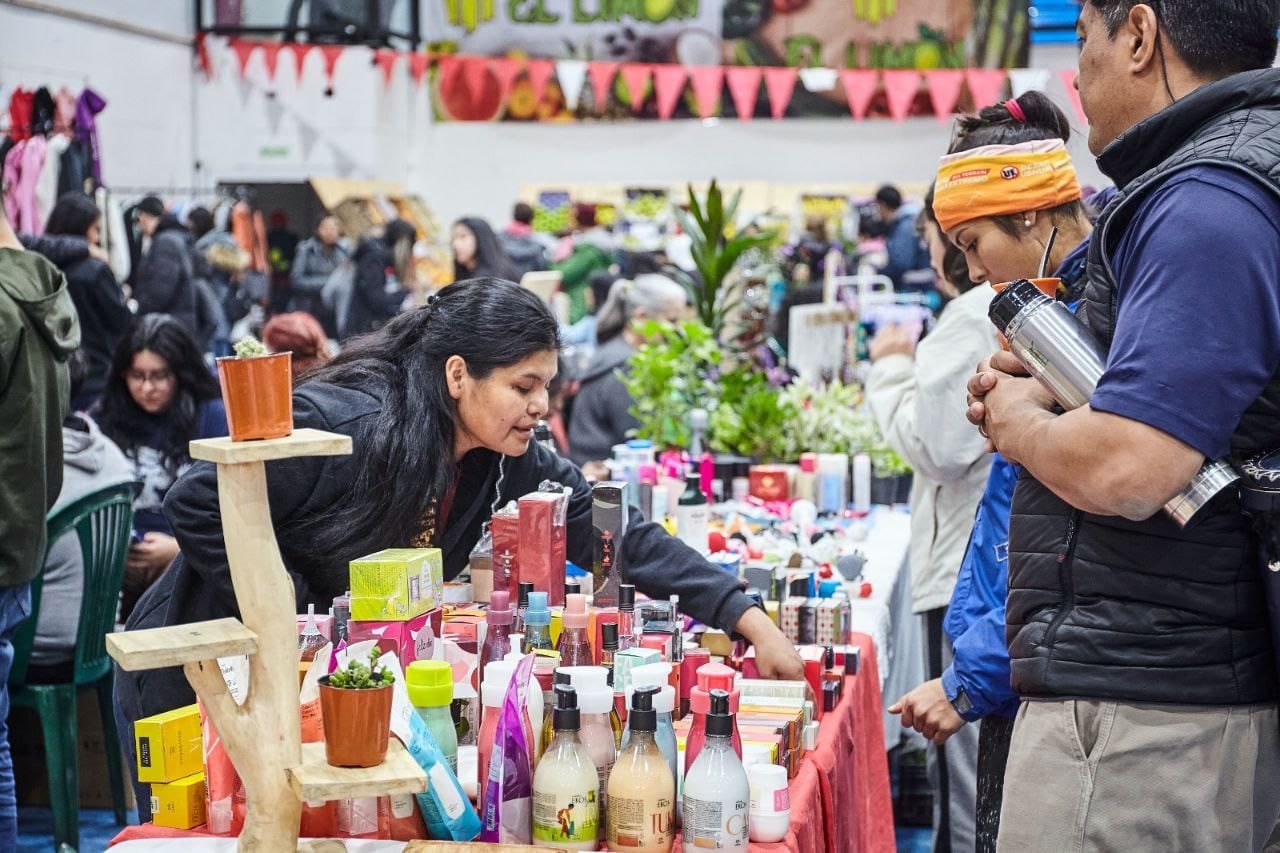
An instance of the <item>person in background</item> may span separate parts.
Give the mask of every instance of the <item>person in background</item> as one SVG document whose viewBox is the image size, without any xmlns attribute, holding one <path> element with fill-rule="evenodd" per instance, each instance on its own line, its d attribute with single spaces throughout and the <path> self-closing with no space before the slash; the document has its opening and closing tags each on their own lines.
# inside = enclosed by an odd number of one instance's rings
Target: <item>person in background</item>
<svg viewBox="0 0 1280 853">
<path fill-rule="evenodd" d="M 512 279 L 518 282 L 525 273 L 546 270 L 549 263 L 545 246 L 535 235 L 532 227 L 534 212 L 533 207 L 524 202 L 518 202 L 514 207 L 512 220 L 499 236 L 500 246 L 515 268 L 518 278 Z"/>
<path fill-rule="evenodd" d="M 325 285 L 336 268 L 349 258 L 349 254 L 340 241 L 342 235 L 341 224 L 336 217 L 328 215 L 319 220 L 313 236 L 299 243 L 290 272 L 291 290 L 289 312 L 305 311 L 325 323 L 327 313 L 321 297 Z"/>
<path fill-rule="evenodd" d="M 271 353 L 292 352 L 291 369 L 295 377 L 305 374 L 326 363 L 331 358 L 328 346 L 328 339 L 319 321 L 309 313 L 300 311 L 276 315 L 267 322 L 263 330 L 262 342 Z"/>
<path fill-rule="evenodd" d="M 1002 850 L 1275 850 L 1280 809 L 1280 695 L 1268 598 L 1275 590 L 1253 521 L 1242 513 L 1236 488 L 1226 490 L 1180 527 L 1162 508 L 1190 484 L 1208 459 L 1242 460 L 1280 446 L 1280 303 L 1277 299 L 1280 247 L 1280 70 L 1275 68 L 1280 5 L 1271 0 L 1218 4 L 1187 0 L 1085 0 L 1078 22 L 1080 98 L 1089 122 L 1089 146 L 1118 192 L 1097 219 L 1079 317 L 1105 353 L 1105 368 L 1087 404 L 1065 413 L 1010 353 L 993 353 L 969 381 L 970 416 L 1006 459 L 1022 466 L 1011 514 L 1006 628 L 1013 686 L 1021 698 L 1009 753 L 999 842 Z M 962 224 L 952 236 L 965 246 L 985 236 L 964 234 Z M 961 198 L 965 210 L 982 201 Z"/>
<path fill-rule="evenodd" d="M 913 213 L 905 208 L 900 190 L 890 185 L 885 185 L 878 190 L 875 197 L 880 217 L 887 227 L 886 246 L 888 262 L 879 272 L 893 281 L 895 289 L 901 291 L 922 289 L 914 284 L 914 277 L 908 280 L 909 273 L 930 268 L 929 254 L 918 236 Z"/>
<path fill-rule="evenodd" d="M 485 220 L 477 217 L 463 217 L 452 225 L 450 245 L 453 253 L 455 282 L 474 278 L 489 277 L 518 282 L 521 274 L 505 253 L 492 229 Z"/>
<path fill-rule="evenodd" d="M 943 627 L 950 643 L 951 659 L 944 670 L 903 697 L 894 707 L 904 722 L 937 743 L 947 743 L 947 769 L 953 769 L 951 746 L 955 737 L 973 737 L 965 722 L 981 722 L 978 738 L 976 803 L 969 788 L 969 808 L 976 808 L 976 852 L 993 853 L 999 826 L 1005 762 L 1018 699 L 1010 684 L 1009 655 L 1004 633 L 1009 516 L 1017 470 L 996 453 L 977 510 Z M 966 215 L 963 250 L 943 234 L 935 213 L 935 198 L 932 192 L 923 213 L 927 241 L 935 258 L 940 245 L 959 260 L 967 276 L 1000 282 L 1039 276 L 1041 263 L 1060 280 L 1059 296 L 1073 306 L 1085 284 L 1085 258 L 1092 226 L 1086 209 L 1073 192 L 1064 194 L 1059 205 L 1042 207 L 1047 202 L 1011 185 L 1007 194 L 1000 191 L 1007 182 L 1002 178 L 988 190 L 993 204 Z M 1027 145 L 1066 144 L 1071 134 L 1068 118 L 1042 93 L 1029 92 L 1017 99 L 959 118 L 949 157 L 963 157 L 971 151 L 1000 145 L 1010 158 L 1028 158 Z M 1074 171 L 1068 158 L 1063 170 Z M 949 304 L 943 318 L 955 308 Z"/>
<path fill-rule="evenodd" d="M 137 301 L 139 315 L 168 314 L 178 321 L 197 340 L 201 332 L 197 318 L 197 297 L 194 285 L 193 252 L 189 232 L 174 216 L 168 213 L 163 202 L 157 196 L 147 196 L 137 206 L 137 219 L 140 230 L 151 241 L 134 275 L 133 298 Z"/>
<path fill-rule="evenodd" d="M 216 230 L 214 216 L 207 208 L 197 207 L 188 212 L 188 224 L 195 242 L 193 260 L 193 271 L 196 281 L 206 283 L 222 313 L 216 317 L 221 321 L 215 334 L 212 349 L 214 356 L 225 356 L 231 353 L 230 340 L 232 328 L 249 314 L 252 301 L 240 286 L 241 278 L 247 268 L 249 259 L 230 232 Z"/>
<path fill-rule="evenodd" d="M 44 565 L 36 632 L 28 670 L 28 680 L 37 683 L 70 680 L 70 666 L 75 650 L 84 579 L 82 546 L 75 532 L 70 530 L 50 546 Z M 89 415 L 73 411 L 62 423 L 63 485 L 51 514 L 88 495 L 105 488 L 134 481 L 133 467 L 116 444 L 104 435 Z M 80 386 L 88 379 L 88 366 L 84 351 L 80 349 L 69 360 L 72 399 L 82 392 Z"/>
<path fill-rule="evenodd" d="M 46 512 L 53 506 L 62 486 L 62 445 L 60 427 L 69 410 L 70 387 L 67 361 L 81 343 L 76 311 L 62 275 L 47 259 L 24 250 L 0 205 L 0 377 L 0 422 L 3 426 L 4 451 L 0 453 L 0 850 L 17 850 L 17 803 L 7 724 L 9 704 L 7 681 L 13 661 L 13 636 L 31 612 L 30 582 L 43 565 L 46 543 Z"/>
<path fill-rule="evenodd" d="M 135 542 L 130 548 L 123 588 L 122 612 L 126 617 L 141 594 L 167 568 L 177 554 L 179 547 L 163 511 L 163 499 L 180 475 L 190 467 L 189 444 L 191 440 L 227 435 L 227 421 L 218 383 L 207 368 L 198 347 L 182 325 L 168 315 L 149 315 L 141 317 L 117 350 L 97 417 L 102 432 L 124 451 L 142 488 L 135 502 Z"/>
<path fill-rule="evenodd" d="M 931 333 L 918 343 L 919 330 L 888 324 L 868 344 L 872 368 L 865 386 L 866 402 L 888 444 L 904 458 L 914 471 L 911 493 L 911 587 L 914 612 L 923 618 L 926 641 L 926 665 L 929 678 L 939 678 L 954 653 L 943 635 L 943 621 L 991 465 L 982 436 L 966 426 L 963 383 L 981 357 L 1000 343 L 986 312 L 995 292 L 988 284 L 971 281 L 960 251 L 948 245 L 923 213 L 921 224 L 929 239 L 931 262 L 942 275 L 940 290 L 951 299 Z M 967 730 L 947 744 L 929 744 L 929 764 L 935 791 L 935 851 L 973 850 L 978 731 Z M 902 706 L 895 705 L 889 711 L 900 714 Z M 925 206 L 933 202 L 931 188 Z"/>
<path fill-rule="evenodd" d="M 614 282 L 608 298 L 597 314 L 598 347 L 590 364 L 580 377 L 580 384 L 573 401 L 568 430 L 570 457 L 579 466 L 608 459 L 614 446 L 625 441 L 639 424 L 630 412 L 633 400 L 619 374 L 626 369 L 629 358 L 644 341 L 638 326 L 645 320 L 653 319 L 679 322 L 687 313 L 687 292 L 680 284 L 664 276 L 652 274 Z"/>
<path fill-rule="evenodd" d="M 83 378 L 77 385 L 71 401 L 72 411 L 87 411 L 99 400 L 105 387 L 112 358 L 132 319 L 121 288 L 109 266 L 103 261 L 90 255 L 68 264 L 58 264 L 66 277 L 68 290 L 75 306 L 81 329 L 81 351 L 84 355 Z M 92 245 L 99 245 L 101 213 L 92 198 L 80 192 L 71 192 L 60 197 L 50 214 L 45 234 L 82 237 Z"/>
<path fill-rule="evenodd" d="M 352 257 L 355 266 L 353 286 L 346 319 L 345 337 L 376 330 L 397 314 L 405 301 L 414 271 L 413 246 L 417 238 L 417 228 L 411 223 L 401 218 L 388 222 L 380 234 L 370 234 L 361 239 Z"/>
<path fill-rule="evenodd" d="M 291 271 L 301 238 L 289 228 L 289 216 L 283 210 L 275 210 L 269 216 L 266 236 L 268 249 L 267 254 L 272 280 L 270 309 L 272 313 L 287 311 L 291 300 Z"/>
<path fill-rule="evenodd" d="M 597 225 L 595 205 L 580 204 L 575 207 L 576 230 L 571 238 L 563 242 L 553 258 L 551 268 L 563 273 L 562 290 L 570 298 L 569 324 L 575 324 L 590 312 L 589 297 L 589 285 L 593 273 L 610 268 L 613 263 L 614 243 L 613 235 L 606 229 Z"/>
</svg>

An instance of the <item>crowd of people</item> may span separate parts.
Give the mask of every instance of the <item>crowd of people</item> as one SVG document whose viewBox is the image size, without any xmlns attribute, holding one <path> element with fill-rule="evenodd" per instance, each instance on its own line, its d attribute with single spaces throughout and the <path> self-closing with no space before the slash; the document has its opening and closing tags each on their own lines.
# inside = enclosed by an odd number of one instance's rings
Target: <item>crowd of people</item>
<svg viewBox="0 0 1280 853">
<path fill-rule="evenodd" d="M 1088 194 L 1069 155 L 1070 122 L 1046 96 L 1033 91 L 961 118 L 920 208 L 886 185 L 875 197 L 890 279 L 900 288 L 935 287 L 947 302 L 927 337 L 888 325 L 870 341 L 866 402 L 887 440 L 912 466 L 912 603 L 925 628 L 928 680 L 894 701 L 892 711 L 929 741 L 938 794 L 935 850 L 1263 850 L 1280 845 L 1280 696 L 1269 602 L 1280 598 L 1265 568 L 1265 519 L 1247 517 L 1230 489 L 1183 528 L 1160 512 L 1208 459 L 1241 459 L 1280 446 L 1280 303 L 1274 283 L 1280 261 L 1280 72 L 1274 69 L 1280 13 L 1272 2 L 1239 2 L 1228 17 L 1192 0 L 1087 0 L 1079 21 L 1081 101 L 1090 120 L 1089 147 L 1116 187 Z M 142 199 L 133 219 L 147 246 L 127 283 L 118 282 L 96 242 L 102 219 L 91 197 L 70 193 L 57 200 L 40 239 L 16 234 L 0 212 L 0 512 L 0 686 L 6 680 L 15 628 L 31 613 L 29 580 L 44 573 L 31 677 L 57 679 L 70 664 L 82 587 L 75 541 L 44 542 L 45 513 L 110 484 L 137 483 L 134 540 L 129 552 L 119 619 L 136 628 L 227 614 L 234 604 L 213 594 L 226 571 L 221 535 L 207 523 L 216 498 L 214 469 L 189 458 L 189 441 L 227 432 L 212 360 L 244 333 L 259 333 L 270 350 L 294 352 L 297 423 L 361 436 L 356 460 L 322 483 L 317 462 L 271 485 L 283 552 L 303 599 L 322 603 L 343 591 L 327 555 L 354 556 L 394 539 L 444 545 L 447 574 L 459 573 L 492 500 L 550 477 L 571 484 L 570 550 L 587 548 L 590 503 L 583 476 L 635 427 L 622 375 L 649 319 L 680 320 L 690 306 L 668 258 L 626 259 L 589 207 L 577 210 L 572 234 L 538 235 L 527 204 L 499 231 L 477 216 L 459 219 L 449 232 L 457 284 L 413 308 L 415 226 L 398 219 L 350 244 L 332 216 L 299 241 L 272 218 L 269 287 L 251 285 L 238 242 L 199 207 L 179 221 L 159 198 Z M 1107 354 L 1107 367 L 1088 405 L 1066 412 L 1002 345 L 986 315 L 1001 283 L 1027 278 L 1076 313 Z M 769 674 L 793 674 L 800 661 L 770 621 L 652 524 L 624 542 L 636 581 L 660 596 L 677 591 L 695 616 L 751 637 Z M 144 688 L 132 677 L 118 683 L 120 723 L 191 698 L 181 677 Z M 559 319 L 516 280 L 549 269 L 560 273 L 567 309 Z M 796 263 L 818 273 L 835 241 L 816 222 L 792 249 Z M 13 779 L 0 759 L 0 849 L 12 835 Z M 528 443 L 534 422 L 552 420 L 560 457 Z M 590 354 L 570 369 L 560 353 L 571 342 Z M 8 696 L 0 688 L 0 745 Z"/>
</svg>

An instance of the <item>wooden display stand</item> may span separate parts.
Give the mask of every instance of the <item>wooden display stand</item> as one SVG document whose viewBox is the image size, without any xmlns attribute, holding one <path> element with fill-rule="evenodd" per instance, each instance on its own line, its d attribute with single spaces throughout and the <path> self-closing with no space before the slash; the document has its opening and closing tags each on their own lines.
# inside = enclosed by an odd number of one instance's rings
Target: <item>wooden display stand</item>
<svg viewBox="0 0 1280 853">
<path fill-rule="evenodd" d="M 426 775 L 394 738 L 386 761 L 376 768 L 342 769 L 327 764 L 322 745 L 301 745 L 297 665 L 296 604 L 293 584 L 283 565 L 270 516 L 265 462 L 296 457 L 348 455 L 352 447 L 350 437 L 302 428 L 286 438 L 236 443 L 225 437 L 191 442 L 191 457 L 218 464 L 218 490 L 228 561 L 241 619 L 226 619 L 141 631 L 114 633 L 106 637 L 108 652 L 127 672 L 180 665 L 218 732 L 247 792 L 247 814 L 239 840 L 240 851 L 297 850 L 301 802 L 426 791 Z M 225 683 L 217 657 L 250 655 L 248 698 L 239 706 Z M 305 849 L 323 849 L 308 841 Z"/>
</svg>

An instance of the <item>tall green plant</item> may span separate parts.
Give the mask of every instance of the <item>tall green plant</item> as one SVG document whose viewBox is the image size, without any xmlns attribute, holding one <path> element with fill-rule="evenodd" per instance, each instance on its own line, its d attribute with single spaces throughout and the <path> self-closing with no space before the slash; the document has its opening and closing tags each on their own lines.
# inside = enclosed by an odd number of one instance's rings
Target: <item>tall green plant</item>
<svg viewBox="0 0 1280 853">
<path fill-rule="evenodd" d="M 639 422 L 637 437 L 651 440 L 660 447 L 687 447 L 690 441 L 689 414 L 693 408 L 710 408 L 719 395 L 711 376 L 722 361 L 722 353 L 710 329 L 695 320 L 678 325 L 659 321 L 649 321 L 638 330 L 646 341 L 631 357 L 629 370 L 622 374 L 622 379 L 633 400 L 631 413 Z"/>
<path fill-rule="evenodd" d="M 691 301 L 701 322 L 718 338 L 727 318 L 741 301 L 733 287 L 726 287 L 726 281 L 743 254 L 754 248 L 764 248 L 771 245 L 775 235 L 769 232 L 750 234 L 736 231 L 736 214 L 741 198 L 741 190 L 734 193 L 727 204 L 716 181 L 712 180 L 705 198 L 700 201 L 692 186 L 688 186 L 689 211 L 674 208 L 674 215 L 691 242 L 691 255 L 702 282 L 685 273 L 680 273 L 681 282 L 689 292 Z"/>
</svg>

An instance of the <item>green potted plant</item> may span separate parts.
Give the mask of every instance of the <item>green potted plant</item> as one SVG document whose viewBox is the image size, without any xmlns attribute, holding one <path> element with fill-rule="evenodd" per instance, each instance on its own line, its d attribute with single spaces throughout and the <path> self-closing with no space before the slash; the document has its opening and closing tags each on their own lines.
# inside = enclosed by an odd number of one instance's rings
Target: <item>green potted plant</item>
<svg viewBox="0 0 1280 853">
<path fill-rule="evenodd" d="M 390 718 L 392 706 L 394 675 L 379 664 L 380 652 L 375 644 L 366 662 L 355 658 L 349 660 L 346 666 L 318 680 L 327 760 L 330 765 L 342 767 L 372 767 L 383 763 L 388 749 Z"/>
<path fill-rule="evenodd" d="M 217 367 L 231 438 L 235 441 L 281 438 L 290 435 L 293 429 L 291 353 L 270 354 L 258 339 L 247 337 L 234 344 L 235 356 L 217 358 Z"/>
</svg>

